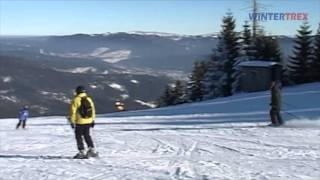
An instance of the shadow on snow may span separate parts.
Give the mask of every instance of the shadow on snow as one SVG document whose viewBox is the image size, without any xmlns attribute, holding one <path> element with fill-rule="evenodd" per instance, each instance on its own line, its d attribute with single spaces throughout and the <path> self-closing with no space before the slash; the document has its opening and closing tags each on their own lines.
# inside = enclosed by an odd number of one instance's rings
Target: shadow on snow
<svg viewBox="0 0 320 180">
<path fill-rule="evenodd" d="M 0 154 L 0 158 L 17 159 L 15 158 L 30 159 L 46 159 L 50 160 L 61 159 L 74 159 L 70 156 L 66 156 L 50 155 L 24 155 L 12 154 L 6 155 Z"/>
</svg>

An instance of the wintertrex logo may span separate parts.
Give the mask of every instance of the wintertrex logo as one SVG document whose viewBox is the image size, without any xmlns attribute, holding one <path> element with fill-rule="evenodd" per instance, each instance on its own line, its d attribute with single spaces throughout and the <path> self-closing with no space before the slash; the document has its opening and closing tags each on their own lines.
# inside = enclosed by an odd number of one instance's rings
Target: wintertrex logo
<svg viewBox="0 0 320 180">
<path fill-rule="evenodd" d="M 277 21 L 294 20 L 298 21 L 303 20 L 308 20 L 308 13 L 293 13 L 285 12 L 287 13 L 269 12 L 263 12 L 259 13 L 249 13 L 249 16 L 250 20 L 267 21 L 275 20 Z"/>
</svg>

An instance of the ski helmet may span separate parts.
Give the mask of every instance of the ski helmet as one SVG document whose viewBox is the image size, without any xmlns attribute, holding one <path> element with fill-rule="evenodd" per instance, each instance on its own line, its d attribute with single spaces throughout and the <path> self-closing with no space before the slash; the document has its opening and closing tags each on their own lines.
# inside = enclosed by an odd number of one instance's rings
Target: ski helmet
<svg viewBox="0 0 320 180">
<path fill-rule="evenodd" d="M 85 90 L 84 86 L 80 86 L 82 85 L 78 86 L 75 90 L 75 92 L 78 94 L 86 92 L 85 91 Z"/>
</svg>

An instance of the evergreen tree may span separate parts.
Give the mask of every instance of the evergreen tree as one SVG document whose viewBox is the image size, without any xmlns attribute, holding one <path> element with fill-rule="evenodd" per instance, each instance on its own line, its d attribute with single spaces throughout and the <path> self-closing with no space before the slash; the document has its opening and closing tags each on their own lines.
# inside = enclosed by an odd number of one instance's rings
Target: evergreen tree
<svg viewBox="0 0 320 180">
<path fill-rule="evenodd" d="M 310 69 L 310 64 L 312 61 L 312 50 L 311 45 L 312 41 L 311 36 L 312 31 L 308 29 L 311 27 L 305 22 L 300 28 L 296 37 L 293 54 L 290 58 L 288 66 L 289 74 L 290 78 L 293 82 L 298 84 L 303 83 L 309 82 L 310 80 L 310 73 L 308 73 Z"/>
<path fill-rule="evenodd" d="M 254 43 L 253 42 L 254 46 L 254 59 L 259 60 L 263 59 L 263 54 L 262 54 L 265 48 L 265 33 L 263 29 L 260 29 L 257 33 L 254 40 L 253 39 Z"/>
<path fill-rule="evenodd" d="M 163 107 L 167 106 L 172 105 L 174 100 L 173 98 L 172 87 L 169 85 L 167 85 L 165 89 L 164 93 L 159 99 L 157 105 L 158 103 L 158 107 Z"/>
<path fill-rule="evenodd" d="M 187 90 L 187 97 L 188 101 L 192 102 L 197 101 L 201 101 L 203 98 L 204 93 L 204 89 L 203 82 L 205 74 L 207 70 L 207 64 L 203 61 L 201 62 L 195 62 L 191 75 L 189 78 Z"/>
<path fill-rule="evenodd" d="M 158 103 L 158 107 L 163 107 L 173 105 L 181 104 L 185 102 L 185 94 L 184 89 L 185 89 L 181 81 L 177 80 L 173 85 L 167 85 L 167 86 L 163 95 L 159 98 Z"/>
<path fill-rule="evenodd" d="M 245 24 L 243 26 L 243 30 L 241 38 L 241 53 L 243 56 L 247 56 L 249 59 L 253 59 L 254 58 L 255 50 L 253 37 L 252 37 L 249 23 L 247 22 L 249 21 L 245 21 Z"/>
<path fill-rule="evenodd" d="M 242 75 L 240 67 L 237 66 L 242 62 L 250 60 L 250 56 L 246 56 L 244 55 L 236 59 L 236 61 L 234 65 L 234 74 L 233 72 L 232 76 L 234 80 L 232 84 L 232 94 L 234 94 L 239 91 L 242 89 L 240 89 L 240 85 L 241 75 Z"/>
<path fill-rule="evenodd" d="M 235 31 L 235 21 L 231 13 L 228 13 L 223 19 L 222 29 L 221 34 L 221 38 L 219 42 L 221 44 L 219 49 L 218 47 L 217 52 L 217 54 L 222 61 L 224 74 L 222 76 L 220 80 L 222 87 L 223 96 L 228 96 L 232 95 L 232 85 L 235 80 L 233 75 L 235 71 L 234 67 L 236 63 L 236 58 L 240 57 L 239 56 L 239 52 L 238 41 L 239 39 L 237 34 Z"/>
<path fill-rule="evenodd" d="M 320 23 L 317 32 L 315 36 L 314 42 L 313 55 L 312 68 L 311 73 L 312 71 L 312 81 L 320 81 Z"/>
<path fill-rule="evenodd" d="M 173 101 L 172 105 L 174 105 L 181 104 L 185 102 L 185 88 L 183 84 L 180 80 L 177 80 L 174 85 L 174 86 L 172 90 L 172 97 Z"/>
<path fill-rule="evenodd" d="M 248 21 L 245 21 L 245 24 L 243 26 L 244 30 L 243 28 L 242 37 L 242 42 L 243 50 L 245 51 L 244 53 L 245 55 L 249 55 L 249 50 L 248 52 L 250 45 L 251 47 L 252 41 L 251 37 L 250 24 L 249 26 Z"/>
<path fill-rule="evenodd" d="M 262 59 L 266 59 L 272 61 L 281 63 L 282 62 L 281 53 L 278 42 L 276 38 L 277 37 L 267 36 L 269 37 L 265 37 L 265 45 L 262 54 Z"/>
<path fill-rule="evenodd" d="M 269 36 L 265 36 L 263 32 L 262 32 L 257 35 L 255 45 L 256 50 L 255 51 L 255 58 L 260 60 L 264 60 L 277 62 L 281 63 L 282 61 L 281 52 L 278 41 L 277 41 L 276 37 Z"/>
<path fill-rule="evenodd" d="M 221 53 L 218 57 L 216 53 L 212 55 L 210 59 L 207 63 L 207 70 L 204 76 L 203 84 L 204 88 L 204 94 L 203 99 L 207 100 L 209 99 L 213 99 L 219 97 L 223 95 L 222 90 L 222 84 L 220 80 L 224 73 L 223 70 L 222 58 L 225 58 L 221 56 Z M 222 45 L 221 43 L 220 46 Z"/>
<path fill-rule="evenodd" d="M 294 84 L 290 78 L 290 74 L 289 76 L 290 73 L 288 69 L 289 68 L 285 66 L 283 69 L 282 74 L 282 85 L 285 86 L 291 85 Z"/>
<path fill-rule="evenodd" d="M 254 59 L 255 51 L 254 42 L 251 35 L 250 27 L 247 21 L 245 21 L 245 23 L 243 26 L 243 31 L 241 34 L 241 38 L 239 52 L 239 57 L 237 58 L 236 59 L 234 66 L 234 72 L 232 76 L 234 78 L 234 82 L 232 84 L 232 94 L 233 94 L 240 90 L 240 83 L 241 75 L 241 71 L 238 66 L 241 62 L 248 61 Z"/>
</svg>

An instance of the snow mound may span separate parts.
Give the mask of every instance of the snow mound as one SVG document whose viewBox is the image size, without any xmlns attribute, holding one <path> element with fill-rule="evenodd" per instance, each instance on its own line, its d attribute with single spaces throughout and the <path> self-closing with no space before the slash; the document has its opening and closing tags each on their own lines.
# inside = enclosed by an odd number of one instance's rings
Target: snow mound
<svg viewBox="0 0 320 180">
<path fill-rule="evenodd" d="M 1 78 L 4 83 L 8 83 L 12 81 L 14 79 L 12 77 L 8 76 L 5 76 L 1 77 Z"/>
<path fill-rule="evenodd" d="M 124 92 L 125 90 L 125 88 L 121 85 L 116 83 L 112 83 L 108 85 L 110 86 L 110 87 L 117 90 Z"/>
<path fill-rule="evenodd" d="M 135 80 L 131 80 L 130 82 L 135 84 L 139 84 L 139 81 Z"/>
</svg>

